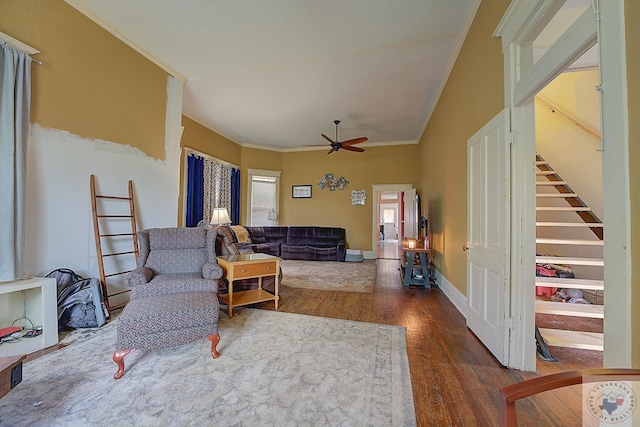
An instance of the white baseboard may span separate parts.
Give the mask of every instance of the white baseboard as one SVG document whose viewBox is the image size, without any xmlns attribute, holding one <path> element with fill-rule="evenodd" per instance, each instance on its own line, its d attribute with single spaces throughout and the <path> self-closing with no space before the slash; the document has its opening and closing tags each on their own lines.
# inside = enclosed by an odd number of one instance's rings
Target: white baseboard
<svg viewBox="0 0 640 427">
<path fill-rule="evenodd" d="M 464 295 L 452 284 L 436 269 L 435 271 L 436 275 L 437 282 L 439 287 L 454 305 L 458 310 L 466 319 L 467 297 Z"/>
</svg>

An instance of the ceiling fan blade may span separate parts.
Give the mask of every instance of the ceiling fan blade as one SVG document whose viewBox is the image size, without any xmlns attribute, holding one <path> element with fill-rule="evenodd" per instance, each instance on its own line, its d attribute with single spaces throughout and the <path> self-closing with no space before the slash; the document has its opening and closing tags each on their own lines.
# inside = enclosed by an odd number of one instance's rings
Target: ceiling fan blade
<svg viewBox="0 0 640 427">
<path fill-rule="evenodd" d="M 331 148 L 327 154 L 330 154 L 334 151 L 338 151 L 333 148 Z"/>
<path fill-rule="evenodd" d="M 360 137 L 362 138 L 357 138 L 349 140 L 342 142 L 343 147 L 358 144 L 364 142 L 365 142 L 369 139 L 366 137 Z"/>
<path fill-rule="evenodd" d="M 323 137 L 328 141 L 331 143 L 335 142 L 334 141 L 324 134 L 321 134 L 322 136 Z"/>
<path fill-rule="evenodd" d="M 364 152 L 365 150 L 361 148 L 357 147 L 347 146 L 343 146 L 342 149 L 357 152 Z"/>
</svg>

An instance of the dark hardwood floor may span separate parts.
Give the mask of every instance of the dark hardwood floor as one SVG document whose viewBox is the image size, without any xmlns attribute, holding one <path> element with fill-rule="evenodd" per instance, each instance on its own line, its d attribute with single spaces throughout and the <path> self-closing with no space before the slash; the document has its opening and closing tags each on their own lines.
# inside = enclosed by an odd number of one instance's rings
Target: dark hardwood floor
<svg viewBox="0 0 640 427">
<path fill-rule="evenodd" d="M 466 327 L 464 318 L 439 288 L 429 289 L 411 286 L 405 289 L 400 282 L 399 261 L 394 259 L 394 252 L 383 248 L 377 261 L 377 280 L 372 294 L 281 288 L 279 311 L 402 326 L 406 328 L 407 348 L 417 422 L 419 426 L 459 425 L 464 426 L 492 426 L 498 424 L 499 404 L 499 389 L 506 385 L 537 376 L 569 370 L 602 367 L 602 352 L 551 348 L 551 352 L 560 362 L 554 363 L 538 360 L 536 374 L 503 368 Z M 580 389 L 575 387 L 561 391 L 544 393 L 518 405 L 522 425 L 581 425 Z M 273 302 L 256 305 L 261 309 L 274 310 Z"/>
<path fill-rule="evenodd" d="M 439 288 L 427 289 L 415 286 L 404 288 L 401 284 L 396 244 L 390 243 L 380 247 L 377 263 L 377 280 L 372 294 L 298 289 L 281 287 L 279 311 L 400 326 L 406 327 L 406 338 L 417 426 L 498 426 L 499 406 L 499 389 L 506 385 L 537 376 L 569 370 L 602 367 L 602 352 L 551 348 L 551 352 L 560 362 L 554 363 L 537 360 L 537 373 L 510 370 L 502 367 L 466 327 L 464 318 Z M 554 392 L 547 392 L 518 403 L 520 426 L 581 426 L 581 395 L 579 386 Z M 269 302 L 255 305 L 259 309 L 274 310 L 274 303 Z M 31 355 L 30 360 L 55 349 L 48 349 Z"/>
</svg>

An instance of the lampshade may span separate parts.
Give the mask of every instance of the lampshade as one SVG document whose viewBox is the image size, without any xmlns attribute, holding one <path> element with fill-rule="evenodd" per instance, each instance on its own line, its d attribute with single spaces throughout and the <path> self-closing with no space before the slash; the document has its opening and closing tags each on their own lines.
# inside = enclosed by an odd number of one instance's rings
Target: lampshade
<svg viewBox="0 0 640 427">
<path fill-rule="evenodd" d="M 231 222 L 228 212 L 226 208 L 214 208 L 213 211 L 210 223 L 213 225 L 228 224 L 232 223 Z"/>
<path fill-rule="evenodd" d="M 268 212 L 268 219 L 273 221 L 277 219 L 277 213 L 272 211 L 273 212 Z"/>
</svg>

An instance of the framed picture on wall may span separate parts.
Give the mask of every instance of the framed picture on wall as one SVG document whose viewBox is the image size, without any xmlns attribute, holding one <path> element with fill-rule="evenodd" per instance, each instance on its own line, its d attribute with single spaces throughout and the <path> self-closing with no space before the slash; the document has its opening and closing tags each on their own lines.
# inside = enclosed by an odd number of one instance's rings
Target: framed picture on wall
<svg viewBox="0 0 640 427">
<path fill-rule="evenodd" d="M 312 196 L 312 185 L 293 185 L 292 188 L 292 198 L 311 198 Z"/>
</svg>

